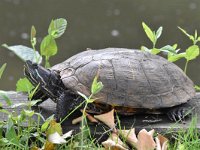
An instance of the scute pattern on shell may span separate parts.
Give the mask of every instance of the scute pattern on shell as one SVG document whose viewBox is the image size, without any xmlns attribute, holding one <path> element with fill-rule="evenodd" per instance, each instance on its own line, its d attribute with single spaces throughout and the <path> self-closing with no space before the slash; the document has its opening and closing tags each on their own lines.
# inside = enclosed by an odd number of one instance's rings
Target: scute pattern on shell
<svg viewBox="0 0 200 150">
<path fill-rule="evenodd" d="M 104 85 L 103 90 L 95 97 L 99 97 L 98 102 L 116 106 L 136 108 L 144 108 L 155 109 L 175 106 L 186 102 L 195 95 L 195 91 L 193 87 L 193 83 L 183 72 L 179 67 L 174 64 L 167 61 L 166 59 L 159 56 L 137 50 L 121 48 L 106 48 L 108 49 L 96 50 L 91 50 L 85 51 L 73 56 L 62 63 L 61 63 L 51 68 L 60 72 L 61 78 L 66 87 L 75 92 L 79 91 L 87 95 L 90 95 L 90 87 L 94 78 L 99 70 L 99 79 Z"/>
</svg>

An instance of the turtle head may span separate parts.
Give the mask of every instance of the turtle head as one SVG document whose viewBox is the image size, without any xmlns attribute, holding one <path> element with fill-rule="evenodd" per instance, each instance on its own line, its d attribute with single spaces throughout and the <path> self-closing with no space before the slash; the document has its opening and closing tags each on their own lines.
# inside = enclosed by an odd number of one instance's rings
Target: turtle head
<svg viewBox="0 0 200 150">
<path fill-rule="evenodd" d="M 39 65 L 28 60 L 29 61 L 26 61 L 25 65 L 25 69 L 24 71 L 25 75 L 32 83 L 32 84 L 36 85 L 41 84 L 39 85 L 44 85 L 48 83 L 50 81 L 48 81 L 51 75 L 51 71 L 49 69 L 45 69 L 45 68 Z"/>
<path fill-rule="evenodd" d="M 59 74 L 52 70 L 48 69 L 45 68 L 40 65 L 37 64 L 30 61 L 26 61 L 25 66 L 24 73 L 25 75 L 34 86 L 35 86 L 39 85 L 39 89 L 45 94 L 49 95 L 50 98 L 55 99 L 58 97 L 60 92 L 64 91 L 65 88 L 64 85 L 61 80 Z"/>
</svg>

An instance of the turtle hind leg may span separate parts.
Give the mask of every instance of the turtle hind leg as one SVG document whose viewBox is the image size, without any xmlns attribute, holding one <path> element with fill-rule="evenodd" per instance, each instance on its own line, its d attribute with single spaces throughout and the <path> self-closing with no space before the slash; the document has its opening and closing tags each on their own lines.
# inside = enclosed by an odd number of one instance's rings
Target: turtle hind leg
<svg viewBox="0 0 200 150">
<path fill-rule="evenodd" d="M 186 103 L 184 104 L 183 104 L 169 108 L 166 108 L 166 112 L 165 112 L 170 120 L 175 122 L 178 121 L 182 121 L 187 117 L 191 116 L 193 112 L 194 108 L 194 106 L 193 108 L 190 104 Z"/>
</svg>

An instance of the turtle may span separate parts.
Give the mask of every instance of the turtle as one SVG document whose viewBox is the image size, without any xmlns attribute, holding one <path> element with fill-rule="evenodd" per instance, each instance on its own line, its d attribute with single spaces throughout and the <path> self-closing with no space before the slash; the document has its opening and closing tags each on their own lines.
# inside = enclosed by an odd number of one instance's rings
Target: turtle
<svg viewBox="0 0 200 150">
<path fill-rule="evenodd" d="M 87 110 L 97 114 L 109 111 L 109 110 L 114 108 L 120 115 L 131 115 L 139 113 L 153 113 L 157 112 L 166 114 L 170 120 L 176 121 L 184 118 L 187 111 L 192 108 L 188 102 L 195 94 L 194 84 L 190 78 L 176 65 L 174 63 L 170 62 L 163 57 L 139 50 L 135 49 L 119 48 L 107 48 L 103 49 L 93 50 L 92 49 L 81 52 L 54 66 L 48 69 L 30 61 L 26 61 L 25 66 L 25 75 L 33 85 L 37 86 L 39 84 L 38 90 L 33 97 L 42 99 L 44 101 L 49 98 L 53 100 L 56 104 L 56 119 L 59 120 L 64 118 L 67 114 L 85 100 L 78 93 L 82 93 L 87 96 L 91 95 L 90 90 L 94 77 L 98 74 L 98 80 L 104 84 L 103 88 L 99 93 L 95 95 L 97 99 L 89 106 Z"/>
</svg>

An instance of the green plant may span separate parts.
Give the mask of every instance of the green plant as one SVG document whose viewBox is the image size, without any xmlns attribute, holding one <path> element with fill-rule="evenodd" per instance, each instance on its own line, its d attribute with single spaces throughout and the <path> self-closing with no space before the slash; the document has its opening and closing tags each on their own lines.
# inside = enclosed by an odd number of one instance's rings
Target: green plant
<svg viewBox="0 0 200 150">
<path fill-rule="evenodd" d="M 45 58 L 45 66 L 46 68 L 50 67 L 50 65 L 49 61 L 50 57 L 55 55 L 56 53 L 57 55 L 58 47 L 57 49 L 56 39 L 62 36 L 65 31 L 67 26 L 67 22 L 65 19 L 61 18 L 53 20 L 52 20 L 49 26 L 48 31 L 48 35 L 45 36 L 42 41 L 40 45 L 40 55 L 39 53 L 36 49 L 37 40 L 36 35 L 36 30 L 34 26 L 32 26 L 31 31 L 31 36 L 30 34 L 31 39 L 30 40 L 32 47 L 32 48 L 27 47 L 22 45 L 8 46 L 7 44 L 3 44 L 2 46 L 15 53 L 18 57 L 24 61 L 30 60 L 33 62 L 40 64 L 42 61 L 42 56 L 46 57 Z"/>
<path fill-rule="evenodd" d="M 7 100 L 7 105 L 13 109 L 12 113 L 8 110 L 4 109 L 0 109 L 1 114 L 2 113 L 7 114 L 7 118 L 8 118 L 6 122 L 2 122 L 0 123 L 1 127 L 1 129 L 5 128 L 5 136 L 3 136 L 3 131 L 1 134 L 0 145 L 1 149 L 3 147 L 8 147 L 6 146 L 16 149 L 28 149 L 29 145 L 29 142 L 34 142 L 33 138 L 36 138 L 38 143 L 39 143 L 43 142 L 42 133 L 40 130 L 39 126 L 41 119 L 44 121 L 44 119 L 41 114 L 31 110 L 31 107 L 37 103 L 39 101 L 29 101 L 26 103 L 21 103 L 14 105 L 12 105 L 12 103 L 10 99 Z M 37 120 L 33 120 L 33 116 L 37 116 Z M 18 110 L 19 109 L 22 111 L 18 112 Z"/>
<path fill-rule="evenodd" d="M 177 132 L 173 133 L 172 132 L 172 137 L 175 141 L 174 142 L 170 142 L 170 144 L 169 149 L 172 150 L 198 150 L 200 146 L 200 135 L 197 128 L 197 116 L 194 116 L 192 119 L 188 129 L 187 130 L 183 129 L 179 129 Z M 172 139 L 171 141 L 173 141 Z"/>
<path fill-rule="evenodd" d="M 87 125 L 86 111 L 88 104 L 93 103 L 96 99 L 93 98 L 95 94 L 97 94 L 103 87 L 103 86 L 102 82 L 98 82 L 98 72 L 94 79 L 91 86 L 91 95 L 88 97 L 82 93 L 78 92 L 79 95 L 84 98 L 84 101 L 67 115 L 60 123 L 61 123 L 69 117 L 72 113 L 78 109 L 83 105 L 84 105 L 82 113 L 82 118 L 81 125 L 80 130 L 81 128 L 81 132 L 76 135 L 77 141 L 81 141 L 76 143 L 79 145 L 74 146 L 72 146 L 82 150 L 91 148 L 95 149 L 96 146 L 95 145 L 93 139 L 91 142 L 92 137 L 90 133 L 90 130 L 88 124 Z"/>
<path fill-rule="evenodd" d="M 142 21 L 142 25 L 145 32 L 148 38 L 149 38 L 153 45 L 154 46 L 150 49 L 144 46 L 141 47 L 141 50 L 150 52 L 150 53 L 154 54 L 158 54 L 160 51 L 157 47 L 156 49 L 156 45 L 157 41 L 160 37 L 162 33 L 163 27 L 159 27 L 157 31 L 153 31 L 147 26 L 149 25 L 147 25 L 143 22 Z"/>
<path fill-rule="evenodd" d="M 161 36 L 162 32 L 162 27 L 159 28 L 156 32 L 151 30 L 143 21 L 142 25 L 145 32 L 147 36 L 151 41 L 153 44 L 153 48 L 151 49 L 146 48 L 148 47 L 142 46 L 141 49 L 143 51 L 147 51 L 153 54 L 157 54 L 162 51 L 168 54 L 168 61 L 173 62 L 174 62 L 182 58 L 185 58 L 186 60 L 186 62 L 184 70 L 185 74 L 187 72 L 188 62 L 195 59 L 199 56 L 199 46 L 195 44 L 200 41 L 200 37 L 198 37 L 197 32 L 196 30 L 194 35 L 195 36 L 193 36 L 189 34 L 183 29 L 179 27 L 180 31 L 181 30 L 191 41 L 192 39 L 193 45 L 188 47 L 185 52 L 179 53 L 180 49 L 177 49 L 177 44 L 172 45 L 167 45 L 163 47 L 159 48 L 156 48 L 155 46 L 159 37 Z"/>
<path fill-rule="evenodd" d="M 50 67 L 49 59 L 56 54 L 58 50 L 55 38 L 56 39 L 60 37 L 64 34 L 65 31 L 67 26 L 67 22 L 65 19 L 61 18 L 53 20 L 52 20 L 49 26 L 48 31 L 48 35 L 44 37 L 40 45 L 40 54 L 36 49 L 37 40 L 36 35 L 36 30 L 34 26 L 31 27 L 30 40 L 32 47 L 33 48 L 31 48 L 21 45 L 8 46 L 7 44 L 3 44 L 2 46 L 11 51 L 23 61 L 31 60 L 33 62 L 38 64 L 42 63 L 42 56 L 46 57 L 45 58 L 45 67 L 48 68 Z M 16 91 L 24 92 L 28 92 L 31 89 L 33 89 L 33 87 L 29 81 L 25 78 L 21 79 L 19 79 L 19 81 L 17 83 Z M 1 72 L 0 70 L 0 74 L 1 76 Z"/>
<path fill-rule="evenodd" d="M 191 59 L 192 60 L 196 59 L 197 56 L 199 56 L 199 46 L 198 48 L 197 44 L 200 40 L 200 36 L 199 38 L 198 35 L 197 30 L 195 30 L 194 36 L 189 34 L 183 29 L 181 27 L 177 27 L 193 42 L 193 45 L 188 48 L 183 56 L 186 60 L 186 62 L 184 71 L 186 74 L 188 63 Z"/>
<path fill-rule="evenodd" d="M 4 63 L 0 68 L 0 80 L 1 78 L 3 73 L 6 67 L 6 63 Z"/>
<path fill-rule="evenodd" d="M 49 26 L 48 30 L 48 34 L 49 35 L 45 36 L 40 45 L 40 52 L 42 56 L 45 56 L 45 66 L 46 68 L 50 67 L 49 60 L 50 57 L 55 55 L 56 53 L 57 55 L 57 49 L 58 51 L 57 45 L 55 39 L 56 39 L 62 36 L 62 35 L 65 31 L 67 25 L 67 21 L 66 20 L 61 18 L 61 19 L 52 20 Z"/>
</svg>

